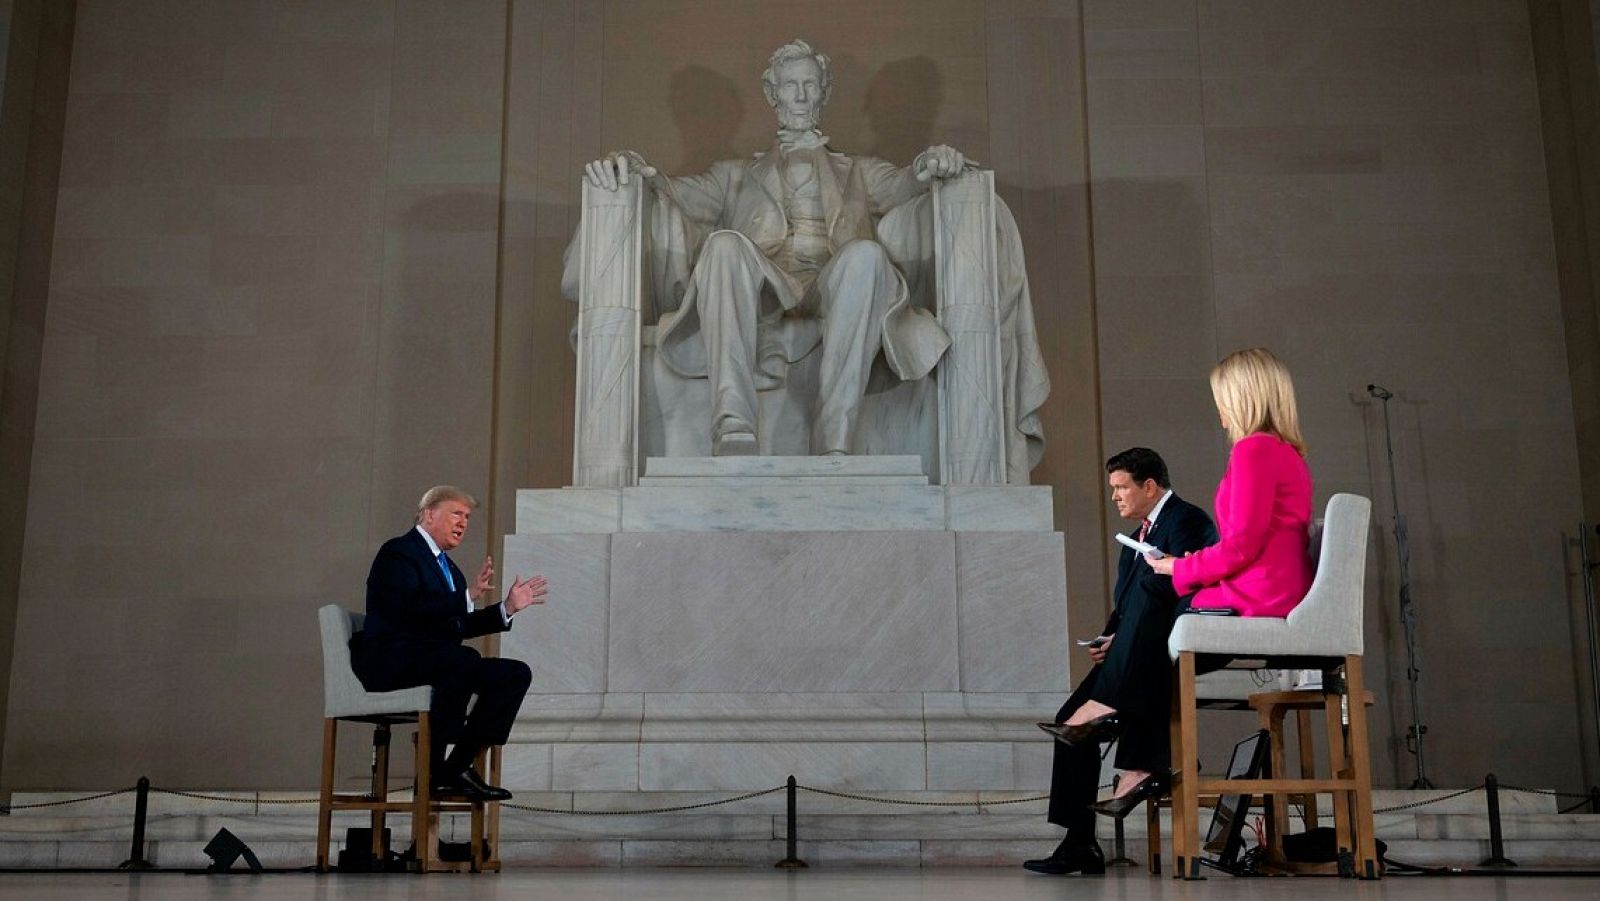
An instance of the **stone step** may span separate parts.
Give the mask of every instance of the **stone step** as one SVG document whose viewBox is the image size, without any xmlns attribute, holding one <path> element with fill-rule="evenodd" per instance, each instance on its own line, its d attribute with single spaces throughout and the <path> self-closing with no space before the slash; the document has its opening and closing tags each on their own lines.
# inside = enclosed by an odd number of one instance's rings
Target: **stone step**
<svg viewBox="0 0 1600 901">
<path fill-rule="evenodd" d="M 643 476 L 657 479 L 680 478 L 721 478 L 760 477 L 790 479 L 802 479 L 818 477 L 849 478 L 894 477 L 920 477 L 927 483 L 920 455 L 875 455 L 871 456 L 749 456 L 723 457 L 652 457 L 647 459 Z"/>
<path fill-rule="evenodd" d="M 672 814 L 554 814 L 505 809 L 502 814 L 506 838 L 544 840 L 673 838 L 678 839 L 747 839 L 786 834 L 783 811 L 691 812 Z M 807 838 L 834 840 L 925 840 L 930 839 L 1049 840 L 1059 832 L 1044 822 L 1041 803 L 982 810 L 954 808 L 928 812 L 852 814 L 802 814 L 797 818 L 798 834 Z M 146 835 L 150 840 L 205 841 L 221 827 L 256 841 L 295 841 L 316 835 L 314 808 L 294 813 L 263 815 L 153 815 L 147 822 Z M 132 815 L 94 817 L 16 817 L 0 824 L 0 842 L 38 841 L 123 842 L 131 835 Z M 1488 819 L 1481 815 L 1376 816 L 1377 836 L 1387 841 L 1488 841 Z M 1503 835 L 1507 842 L 1600 842 L 1600 817 L 1581 815 L 1521 815 L 1502 818 Z M 340 828 L 365 823 L 362 813 L 340 813 L 335 819 Z M 1129 821 L 1128 831 L 1143 833 L 1144 819 L 1140 814 Z M 1163 817 L 1163 831 L 1170 831 L 1170 819 Z M 1301 828 L 1298 818 L 1292 819 L 1291 831 Z"/>
<path fill-rule="evenodd" d="M 1388 841 L 1387 857 L 1395 861 L 1429 867 L 1444 866 L 1475 868 L 1491 855 L 1489 841 L 1422 839 Z M 1504 855 L 1520 867 L 1592 867 L 1600 864 L 1600 844 L 1590 840 L 1509 840 L 1504 841 Z"/>
<path fill-rule="evenodd" d="M 690 476 L 660 480 L 651 475 L 642 487 L 606 488 L 521 489 L 517 493 L 517 533 L 509 538 L 539 534 L 579 534 L 649 532 L 704 532 L 1011 531 L 1050 532 L 1054 530 L 1050 486 L 945 486 L 875 482 L 873 477 L 820 476 L 815 484 L 760 476 L 760 483 L 732 483 L 713 477 Z M 686 479 L 712 479 L 708 484 L 686 484 Z"/>
<path fill-rule="evenodd" d="M 724 802 L 729 792 L 521 792 L 514 803 L 542 810 L 502 809 L 502 859 L 511 864 L 531 866 L 768 865 L 784 855 L 786 793 L 778 792 L 709 807 L 664 813 L 605 813 Z M 941 806 L 887 804 L 874 800 L 801 792 L 797 825 L 801 857 L 815 864 L 914 866 L 1009 866 L 1050 851 L 1060 831 L 1044 821 L 1040 790 L 872 793 L 902 801 L 938 802 Z M 316 826 L 314 792 L 207 792 L 209 799 L 157 793 L 151 796 L 145 857 L 160 867 L 201 867 L 207 863 L 200 849 L 219 828 L 241 837 L 269 867 L 302 867 L 314 861 Z M 134 800 L 132 793 L 67 805 L 29 808 L 24 805 L 76 799 L 83 793 L 16 793 L 11 814 L 0 818 L 0 867 L 112 867 L 129 856 Z M 1376 814 L 1376 829 L 1394 859 L 1426 866 L 1474 867 L 1488 855 L 1488 823 L 1481 791 L 1422 807 Z M 1504 792 L 1501 798 L 1506 854 L 1524 868 L 1600 865 L 1600 815 L 1552 813 L 1555 797 L 1539 792 Z M 1450 793 L 1379 790 L 1373 796 L 1378 809 L 1439 797 Z M 1126 821 L 1126 854 L 1143 864 L 1145 819 L 1137 813 Z M 365 814 L 349 812 L 334 816 L 335 854 L 347 828 L 367 824 Z M 440 825 L 445 840 L 464 840 L 469 818 L 453 814 Z M 390 818 L 399 844 L 406 842 L 410 819 L 399 814 Z M 1114 824 L 1102 819 L 1098 830 L 1109 854 Z M 1163 846 L 1170 847 L 1170 814 L 1162 816 Z"/>
<path fill-rule="evenodd" d="M 1031 811 L 1042 809 L 1043 787 L 999 790 L 913 790 L 864 793 L 868 800 L 801 791 L 798 796 L 801 813 L 862 814 L 937 812 L 985 816 L 1020 808 Z M 152 791 L 148 807 L 150 818 L 184 816 L 290 818 L 315 811 L 315 790 L 294 791 L 207 791 L 202 798 Z M 131 822 L 136 799 L 133 792 L 78 802 L 87 792 L 22 792 L 11 793 L 9 814 L 0 817 L 0 833 L 34 821 L 66 822 L 103 819 Z M 732 791 L 544 791 L 521 789 L 513 803 L 547 809 L 605 812 L 707 804 L 729 798 Z M 1453 792 L 1374 789 L 1372 802 L 1376 810 L 1428 801 L 1425 806 L 1376 814 L 1380 822 L 1387 820 L 1459 817 L 1487 822 L 1484 795 L 1478 791 L 1440 801 L 1429 801 Z M 1600 817 L 1582 813 L 1556 814 L 1556 798 L 1543 792 L 1500 791 L 1502 822 L 1509 831 L 1512 822 L 1536 825 L 1570 823 L 1600 825 Z M 786 806 L 785 793 L 775 792 L 716 806 L 719 812 L 783 814 Z M 946 805 L 933 807 L 884 804 L 882 798 Z M 409 790 L 398 777 L 391 782 L 393 795 L 405 798 Z M 337 791 L 362 791 L 366 784 L 353 782 L 338 784 Z M 1328 796 L 1318 798 L 1321 817 L 1331 816 Z"/>
<path fill-rule="evenodd" d="M 664 477 L 644 476 L 639 479 L 639 488 L 718 486 L 733 487 L 800 486 L 826 486 L 901 485 L 926 486 L 930 483 L 926 476 L 881 475 L 877 476 L 735 476 L 729 477 L 707 476 Z"/>
</svg>

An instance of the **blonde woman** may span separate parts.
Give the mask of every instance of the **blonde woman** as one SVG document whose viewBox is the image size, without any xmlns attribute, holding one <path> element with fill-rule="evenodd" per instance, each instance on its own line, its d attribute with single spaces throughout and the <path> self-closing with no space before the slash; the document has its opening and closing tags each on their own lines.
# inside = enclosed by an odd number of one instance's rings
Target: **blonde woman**
<svg viewBox="0 0 1600 901">
<path fill-rule="evenodd" d="M 1233 443 L 1226 472 L 1215 494 L 1214 507 L 1220 542 L 1179 558 L 1148 559 L 1155 572 L 1172 576 L 1176 594 L 1194 593 L 1191 608 L 1230 608 L 1242 616 L 1284 617 L 1302 600 L 1312 583 L 1313 571 L 1307 545 L 1314 485 L 1305 460 L 1305 445 L 1300 433 L 1292 380 L 1286 367 L 1267 349 L 1251 348 L 1227 356 L 1210 373 L 1210 385 L 1221 422 Z"/>
</svg>

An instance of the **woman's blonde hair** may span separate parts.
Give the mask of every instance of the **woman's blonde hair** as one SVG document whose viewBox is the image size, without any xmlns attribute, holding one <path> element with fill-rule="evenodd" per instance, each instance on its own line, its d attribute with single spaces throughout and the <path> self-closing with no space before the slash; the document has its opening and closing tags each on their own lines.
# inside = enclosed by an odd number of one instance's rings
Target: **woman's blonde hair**
<svg viewBox="0 0 1600 901">
<path fill-rule="evenodd" d="M 1223 359 L 1212 369 L 1209 379 L 1214 401 L 1226 421 L 1225 426 L 1231 440 L 1236 442 L 1250 434 L 1261 432 L 1272 434 L 1291 445 L 1303 456 L 1307 451 L 1299 427 L 1293 383 L 1288 370 L 1278 358 L 1265 348 L 1251 348 L 1233 353 Z"/>
</svg>

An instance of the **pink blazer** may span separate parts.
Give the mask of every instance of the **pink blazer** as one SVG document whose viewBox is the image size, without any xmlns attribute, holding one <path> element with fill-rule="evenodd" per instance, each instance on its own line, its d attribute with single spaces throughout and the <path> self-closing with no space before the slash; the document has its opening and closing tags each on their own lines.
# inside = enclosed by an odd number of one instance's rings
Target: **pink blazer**
<svg viewBox="0 0 1600 901">
<path fill-rule="evenodd" d="M 1233 607 L 1242 616 L 1284 617 L 1305 597 L 1314 574 L 1308 547 L 1313 485 L 1307 464 L 1293 446 L 1268 433 L 1254 433 L 1235 443 L 1213 502 L 1221 541 L 1174 562 L 1173 585 L 1179 596 L 1196 591 L 1190 605 L 1199 608 Z"/>
</svg>

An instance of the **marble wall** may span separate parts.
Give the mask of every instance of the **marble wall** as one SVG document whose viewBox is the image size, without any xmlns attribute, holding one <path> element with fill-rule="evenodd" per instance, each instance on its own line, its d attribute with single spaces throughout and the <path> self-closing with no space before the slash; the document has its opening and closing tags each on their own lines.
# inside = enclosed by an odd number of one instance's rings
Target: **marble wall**
<svg viewBox="0 0 1600 901">
<path fill-rule="evenodd" d="M 1600 70 L 1596 64 L 1596 35 L 1600 30 L 1600 4 L 1578 0 L 1535 0 L 1529 3 L 1540 97 L 1546 165 L 1551 201 L 1569 374 L 1573 390 L 1573 408 L 1583 482 L 1584 538 L 1590 546 L 1590 560 L 1600 559 L 1600 491 L 1600 235 L 1594 223 L 1600 222 Z M 1600 688 L 1592 671 L 1578 680 L 1585 702 L 1583 726 L 1589 773 L 1600 773 L 1600 722 L 1596 721 L 1595 697 Z M 1591 634 L 1576 642 L 1575 652 L 1581 661 L 1589 660 Z M 1573 572 L 1581 566 L 1581 551 L 1571 545 L 1568 563 Z"/>
<path fill-rule="evenodd" d="M 1367 624 L 1374 689 L 1404 695 L 1381 413 L 1361 391 L 1371 381 L 1391 387 L 1400 501 L 1410 518 L 1434 781 L 1462 785 L 1493 768 L 1507 781 L 1581 785 L 1571 581 L 1564 575 L 1560 533 L 1580 518 L 1580 443 L 1568 355 L 1528 0 L 1083 0 L 749 3 L 726 0 L 347 0 L 80 0 L 43 340 L 1 785 L 15 787 L 121 787 L 143 771 L 164 784 L 301 788 L 314 780 L 319 700 L 314 610 L 331 599 L 357 607 L 371 548 L 406 527 L 415 493 L 434 481 L 457 481 L 487 497 L 464 556 L 470 559 L 513 529 L 515 490 L 570 480 L 572 357 L 565 338 L 572 316 L 556 285 L 584 160 L 630 144 L 673 170 L 764 144 L 765 114 L 753 82 L 768 48 L 799 33 L 817 39 L 842 65 L 827 128 L 840 146 L 904 158 L 932 138 L 958 143 L 994 169 L 1023 230 L 1054 394 L 1044 416 L 1052 447 L 1036 478 L 1054 486 L 1076 635 L 1103 617 L 1111 551 L 1101 460 L 1132 443 L 1161 448 L 1183 494 L 1205 504 L 1226 458 L 1203 378 L 1219 354 L 1256 342 L 1277 348 L 1296 370 L 1319 501 L 1342 489 L 1372 496 L 1379 514 Z M 1407 784 L 1412 771 L 1396 739 L 1409 717 L 1398 700 L 1377 712 L 1378 782 Z"/>
<path fill-rule="evenodd" d="M 1284 356 L 1294 372 L 1319 502 L 1339 490 L 1373 497 L 1377 519 L 1367 618 L 1369 668 L 1374 689 L 1393 698 L 1374 717 L 1375 779 L 1408 785 L 1414 769 L 1397 742 L 1409 720 L 1405 686 L 1382 413 L 1363 393 L 1368 382 L 1390 387 L 1400 505 L 1410 521 L 1411 574 L 1420 623 L 1431 776 L 1442 784 L 1463 784 L 1491 770 L 1575 786 L 1583 776 L 1573 679 L 1571 585 L 1564 573 L 1562 541 L 1581 517 L 1579 476 L 1527 4 L 1518 0 L 1477 0 L 1444 4 L 1283 2 L 1276 0 L 1086 2 L 1092 177 L 1106 448 L 1141 440 L 1169 452 L 1179 490 L 1206 501 L 1226 459 L 1204 378 L 1210 361 L 1238 347 L 1266 344 Z"/>
<path fill-rule="evenodd" d="M 11 502 L 0 506 L 0 742 L 3 746 L 13 653 L 31 456 L 41 373 L 43 333 L 49 287 L 53 224 L 57 196 L 75 7 L 71 1 L 7 0 L 0 2 L 0 151 L 0 495 Z"/>
<path fill-rule="evenodd" d="M 331 600 L 359 608 L 372 548 L 407 527 L 421 488 L 445 480 L 481 489 L 488 482 L 505 14 L 504 2 L 173 1 L 80 3 L 74 47 L 20 591 L 3 779 L 11 786 L 124 786 L 145 772 L 159 785 L 308 785 L 316 781 L 321 696 L 314 610 Z M 461 555 L 465 564 L 488 545 L 479 530 Z"/>
</svg>

